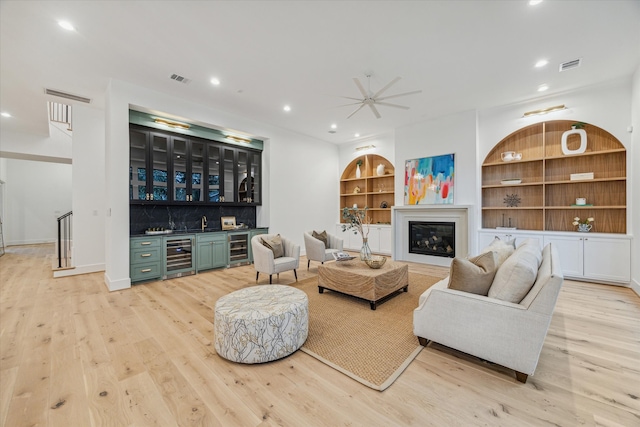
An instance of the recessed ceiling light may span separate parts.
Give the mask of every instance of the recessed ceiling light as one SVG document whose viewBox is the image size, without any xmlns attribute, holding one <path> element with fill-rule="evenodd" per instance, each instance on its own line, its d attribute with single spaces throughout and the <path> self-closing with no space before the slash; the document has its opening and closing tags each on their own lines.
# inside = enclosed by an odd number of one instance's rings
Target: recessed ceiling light
<svg viewBox="0 0 640 427">
<path fill-rule="evenodd" d="M 4 112 L 0 113 L 0 115 L 3 117 L 9 118 L 12 117 L 10 113 L 6 112 Z"/>
<path fill-rule="evenodd" d="M 337 125 L 335 124 L 331 124 L 331 129 L 336 129 L 337 127 Z"/>
<path fill-rule="evenodd" d="M 538 89 L 539 92 L 541 92 L 545 91 L 549 89 L 549 86 L 545 84 L 544 85 L 540 85 Z"/>
<path fill-rule="evenodd" d="M 285 105 L 283 108 L 284 111 L 287 112 L 291 111 L 291 107 L 289 105 Z"/>
<path fill-rule="evenodd" d="M 220 80 L 218 78 L 214 77 L 212 79 L 211 77 L 210 83 L 215 86 L 221 85 L 220 84 Z"/>
<path fill-rule="evenodd" d="M 548 60 L 544 59 L 537 61 L 535 65 L 536 68 L 540 68 L 546 66 L 548 64 Z"/>
<path fill-rule="evenodd" d="M 534 6 L 539 4 L 544 0 L 530 0 L 529 3 L 530 6 Z"/>
<path fill-rule="evenodd" d="M 355 137 L 357 138 L 361 136 L 360 135 L 359 133 L 355 133 L 354 136 Z"/>
<path fill-rule="evenodd" d="M 58 25 L 62 27 L 64 29 L 70 31 L 75 31 L 75 28 L 70 22 L 66 21 L 58 21 Z"/>
</svg>

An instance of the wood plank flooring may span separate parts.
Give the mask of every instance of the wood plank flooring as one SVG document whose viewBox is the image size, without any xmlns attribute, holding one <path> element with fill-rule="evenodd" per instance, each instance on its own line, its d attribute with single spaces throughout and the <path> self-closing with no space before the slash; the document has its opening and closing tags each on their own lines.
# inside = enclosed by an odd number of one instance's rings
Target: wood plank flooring
<svg viewBox="0 0 640 427">
<path fill-rule="evenodd" d="M 631 289 L 565 280 L 536 372 L 524 385 L 516 382 L 513 372 L 435 344 L 423 350 L 396 382 L 382 394 L 361 385 L 300 351 L 282 360 L 260 365 L 234 364 L 218 357 L 213 347 L 213 307 L 218 297 L 256 283 L 253 266 L 225 269 L 177 279 L 135 285 L 132 289 L 111 293 L 106 290 L 101 273 L 52 279 L 53 245 L 11 246 L 0 260 L 0 426 L 406 426 L 640 426 L 640 299 Z M 445 268 L 410 263 L 410 271 L 440 277 L 448 275 Z M 308 271 L 303 257 L 298 275 L 300 280 L 317 275 L 317 263 Z M 281 273 L 278 283 L 296 285 L 292 273 Z M 269 283 L 266 275 L 259 283 Z"/>
</svg>

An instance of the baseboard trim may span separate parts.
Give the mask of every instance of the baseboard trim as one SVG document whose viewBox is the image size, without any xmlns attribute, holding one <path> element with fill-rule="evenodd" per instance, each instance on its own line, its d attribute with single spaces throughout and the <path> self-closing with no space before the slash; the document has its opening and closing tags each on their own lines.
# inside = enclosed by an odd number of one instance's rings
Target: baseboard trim
<svg viewBox="0 0 640 427">
<path fill-rule="evenodd" d="M 106 271 L 104 275 L 104 280 L 107 287 L 109 291 L 117 291 L 131 288 L 131 282 L 130 278 L 128 278 L 117 280 L 113 280 L 107 275 Z"/>
<path fill-rule="evenodd" d="M 53 277 L 55 278 L 72 276 L 77 275 L 93 273 L 105 271 L 105 266 L 104 262 L 99 264 L 79 266 L 76 266 L 70 269 L 63 269 L 54 271 Z"/>
</svg>

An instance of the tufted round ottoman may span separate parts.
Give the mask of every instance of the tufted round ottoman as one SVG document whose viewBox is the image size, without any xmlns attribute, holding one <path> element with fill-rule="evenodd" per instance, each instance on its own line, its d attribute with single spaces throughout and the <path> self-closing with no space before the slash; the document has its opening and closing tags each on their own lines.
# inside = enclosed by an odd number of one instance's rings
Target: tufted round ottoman
<svg viewBox="0 0 640 427">
<path fill-rule="evenodd" d="M 231 361 L 250 364 L 267 362 L 282 358 L 291 354 L 302 346 L 308 336 L 308 298 L 304 291 L 288 286 L 280 285 L 261 285 L 238 290 L 220 298 L 215 304 L 214 333 L 215 350 L 220 356 Z"/>
</svg>

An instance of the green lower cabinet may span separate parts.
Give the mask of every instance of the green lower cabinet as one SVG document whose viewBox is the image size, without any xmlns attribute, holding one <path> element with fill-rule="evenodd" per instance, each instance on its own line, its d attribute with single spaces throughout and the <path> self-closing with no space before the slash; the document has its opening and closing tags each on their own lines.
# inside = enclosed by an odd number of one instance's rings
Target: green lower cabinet
<svg viewBox="0 0 640 427">
<path fill-rule="evenodd" d="M 196 238 L 196 272 L 222 267 L 226 267 L 228 263 L 227 258 L 228 254 L 227 245 L 227 232 L 218 232 L 214 233 L 197 234 Z"/>
<path fill-rule="evenodd" d="M 159 280 L 162 276 L 162 262 L 161 257 L 162 237 L 158 236 L 151 236 L 147 237 L 139 237 L 130 239 L 130 278 L 132 283 L 150 280 Z"/>
</svg>

